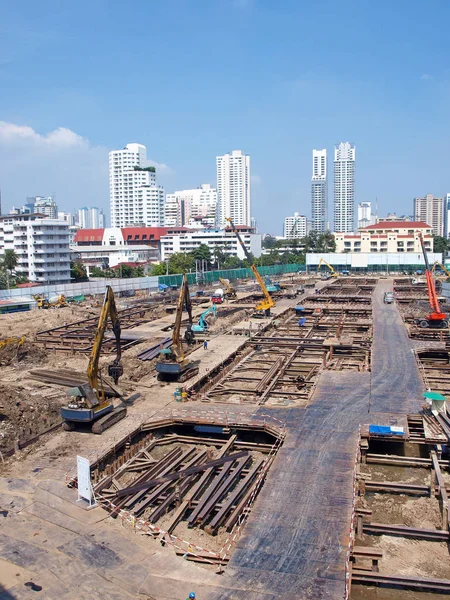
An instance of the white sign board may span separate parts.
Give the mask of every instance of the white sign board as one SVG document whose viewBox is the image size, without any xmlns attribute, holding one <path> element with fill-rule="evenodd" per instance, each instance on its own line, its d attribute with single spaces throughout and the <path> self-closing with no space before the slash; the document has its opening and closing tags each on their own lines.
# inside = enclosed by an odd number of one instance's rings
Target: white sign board
<svg viewBox="0 0 450 600">
<path fill-rule="evenodd" d="M 78 490 L 78 494 L 79 498 L 83 498 L 91 502 L 92 498 L 92 490 L 90 478 L 90 464 L 89 460 L 80 456 L 77 456 L 77 470 Z"/>
</svg>

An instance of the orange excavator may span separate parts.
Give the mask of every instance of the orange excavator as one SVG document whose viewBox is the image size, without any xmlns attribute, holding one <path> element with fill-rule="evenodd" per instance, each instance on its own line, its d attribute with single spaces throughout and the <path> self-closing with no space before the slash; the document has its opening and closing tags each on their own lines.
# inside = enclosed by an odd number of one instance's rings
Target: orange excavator
<svg viewBox="0 0 450 600">
<path fill-rule="evenodd" d="M 441 309 L 437 294 L 432 272 L 430 267 L 426 250 L 422 234 L 420 232 L 419 236 L 425 263 L 425 271 L 429 302 L 432 311 L 428 316 L 416 320 L 416 324 L 423 328 L 448 328 L 448 315 L 444 312 Z"/>
</svg>

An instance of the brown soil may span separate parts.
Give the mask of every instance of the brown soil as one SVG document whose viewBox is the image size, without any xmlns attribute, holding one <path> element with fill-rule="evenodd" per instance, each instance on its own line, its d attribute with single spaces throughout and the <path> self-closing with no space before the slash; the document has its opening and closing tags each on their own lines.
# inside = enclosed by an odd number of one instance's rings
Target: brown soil
<svg viewBox="0 0 450 600">
<path fill-rule="evenodd" d="M 29 341 L 16 341 L 2 346 L 1 344 L 3 340 L 0 338 L 0 366 L 6 366 L 20 363 L 22 367 L 26 364 L 39 365 L 47 362 L 47 353 L 45 350 Z"/>
<path fill-rule="evenodd" d="M 17 386 L 3 386 L 0 407 L 0 452 L 8 451 L 13 446 L 16 439 L 28 439 L 47 429 L 60 421 L 60 408 L 66 397 L 46 387 L 34 392 L 29 387 Z"/>
</svg>

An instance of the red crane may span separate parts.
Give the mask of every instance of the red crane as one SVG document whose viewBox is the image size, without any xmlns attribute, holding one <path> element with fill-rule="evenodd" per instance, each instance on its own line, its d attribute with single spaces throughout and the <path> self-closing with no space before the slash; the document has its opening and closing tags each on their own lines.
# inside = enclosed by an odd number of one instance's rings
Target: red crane
<svg viewBox="0 0 450 600">
<path fill-rule="evenodd" d="M 418 325 L 423 328 L 429 327 L 440 328 L 444 328 L 448 327 L 447 313 L 442 312 L 436 291 L 435 285 L 430 267 L 422 234 L 419 232 L 419 237 L 424 258 L 426 270 L 425 270 L 428 293 L 429 302 L 432 312 L 427 317 L 416 320 Z"/>
</svg>

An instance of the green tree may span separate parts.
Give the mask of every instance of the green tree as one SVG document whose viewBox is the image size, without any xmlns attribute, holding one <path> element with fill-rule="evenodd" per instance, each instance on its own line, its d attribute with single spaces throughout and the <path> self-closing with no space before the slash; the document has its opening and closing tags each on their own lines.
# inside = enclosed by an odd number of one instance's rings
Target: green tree
<svg viewBox="0 0 450 600">
<path fill-rule="evenodd" d="M 192 252 L 192 254 L 195 260 L 204 260 L 208 262 L 209 264 L 211 261 L 211 253 L 209 248 L 207 244 L 202 244 Z"/>
<path fill-rule="evenodd" d="M 228 269 L 240 268 L 244 266 L 243 261 L 238 258 L 235 256 L 227 256 L 221 268 Z"/>
<path fill-rule="evenodd" d="M 226 259 L 226 257 L 225 246 L 219 245 L 215 245 L 212 253 L 214 261 L 217 265 L 223 265 Z"/>
<path fill-rule="evenodd" d="M 4 251 L 4 253 L 2 262 L 2 266 L 9 271 L 11 275 L 18 263 L 18 255 L 13 251 L 15 250 L 8 249 Z"/>
<path fill-rule="evenodd" d="M 435 235 L 433 233 L 433 244 L 434 252 L 438 253 L 442 253 L 444 258 L 449 249 L 449 244 L 447 239 L 441 236 Z"/>
<path fill-rule="evenodd" d="M 105 271 L 98 267 L 93 267 L 93 270 L 92 268 L 90 277 L 106 277 L 106 271 Z"/>
<path fill-rule="evenodd" d="M 266 235 L 265 235 L 263 240 L 262 243 L 262 247 L 266 249 L 271 249 L 275 247 L 276 243 L 277 240 L 272 236 L 268 234 Z"/>
<path fill-rule="evenodd" d="M 142 266 L 137 266 L 133 268 L 133 272 L 132 276 L 135 277 L 144 277 L 144 267 Z"/>
<path fill-rule="evenodd" d="M 163 262 L 158 264 L 153 264 L 150 272 L 151 276 L 161 276 L 166 274 L 166 266 Z"/>
<path fill-rule="evenodd" d="M 188 254 L 180 252 L 172 254 L 169 260 L 169 274 L 183 274 L 189 272 L 195 268 L 195 260 L 192 254 Z"/>
<path fill-rule="evenodd" d="M 71 261 L 70 266 L 71 280 L 75 282 L 88 281 L 87 272 L 85 266 L 79 261 Z"/>
<path fill-rule="evenodd" d="M 0 268 L 0 289 L 5 289 L 9 288 L 9 276 L 4 268 Z"/>
</svg>

